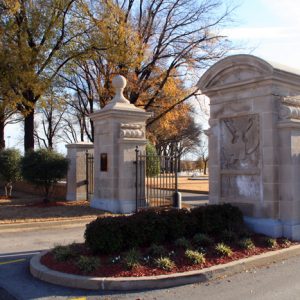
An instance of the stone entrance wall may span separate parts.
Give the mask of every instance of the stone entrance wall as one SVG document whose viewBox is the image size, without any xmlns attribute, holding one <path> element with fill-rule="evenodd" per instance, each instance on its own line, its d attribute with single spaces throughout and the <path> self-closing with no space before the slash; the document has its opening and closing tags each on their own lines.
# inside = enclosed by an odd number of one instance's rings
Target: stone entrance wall
<svg viewBox="0 0 300 300">
<path fill-rule="evenodd" d="M 300 96 L 300 71 L 291 70 L 250 55 L 237 55 L 223 59 L 210 68 L 203 76 L 198 84 L 202 92 L 210 98 L 210 109 L 209 150 L 210 162 L 209 166 L 210 182 L 210 190 L 209 201 L 216 204 L 227 202 L 239 206 L 246 216 L 246 220 L 250 226 L 257 231 L 275 236 L 285 236 L 300 239 L 300 175 Z"/>
</svg>

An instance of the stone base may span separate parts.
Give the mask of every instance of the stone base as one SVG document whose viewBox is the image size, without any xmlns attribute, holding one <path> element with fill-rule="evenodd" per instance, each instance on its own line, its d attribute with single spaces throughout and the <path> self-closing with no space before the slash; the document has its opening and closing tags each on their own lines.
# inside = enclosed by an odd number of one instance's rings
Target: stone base
<svg viewBox="0 0 300 300">
<path fill-rule="evenodd" d="M 87 197 L 86 193 L 67 193 L 66 198 L 67 201 L 85 201 Z"/>
<path fill-rule="evenodd" d="M 131 213 L 135 212 L 136 208 L 136 201 L 134 200 L 125 200 L 105 199 L 99 199 L 93 198 L 90 204 L 91 207 L 107 211 L 114 213 Z"/>
<path fill-rule="evenodd" d="M 253 231 L 257 233 L 261 233 L 271 237 L 277 238 L 283 236 L 283 225 L 281 221 L 273 219 L 254 218 L 252 217 L 244 217 L 245 224 Z"/>
<path fill-rule="evenodd" d="M 298 222 L 297 224 L 291 223 L 283 223 L 283 236 L 292 240 L 299 241 L 300 241 L 300 225 Z"/>
</svg>

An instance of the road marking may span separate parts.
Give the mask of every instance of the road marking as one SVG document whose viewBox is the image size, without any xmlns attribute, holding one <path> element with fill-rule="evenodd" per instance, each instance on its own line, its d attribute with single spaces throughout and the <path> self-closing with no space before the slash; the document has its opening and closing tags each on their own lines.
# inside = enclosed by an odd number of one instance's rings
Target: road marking
<svg viewBox="0 0 300 300">
<path fill-rule="evenodd" d="M 0 265 L 12 264 L 13 263 L 22 262 L 26 260 L 27 259 L 19 259 L 15 260 L 8 261 L 2 262 L 0 262 Z"/>
</svg>

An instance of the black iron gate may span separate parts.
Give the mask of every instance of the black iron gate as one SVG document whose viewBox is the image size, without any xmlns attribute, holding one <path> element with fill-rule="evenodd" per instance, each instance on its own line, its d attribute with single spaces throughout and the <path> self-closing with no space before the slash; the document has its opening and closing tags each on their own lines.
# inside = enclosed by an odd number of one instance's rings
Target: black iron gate
<svg viewBox="0 0 300 300">
<path fill-rule="evenodd" d="M 176 155 L 172 156 L 150 155 L 142 152 L 136 147 L 136 159 L 135 163 L 136 169 L 136 211 L 149 208 L 160 207 L 169 207 L 177 204 L 173 202 L 178 194 L 178 177 L 177 179 L 178 161 Z"/>
<path fill-rule="evenodd" d="M 92 199 L 94 192 L 94 155 L 86 151 L 86 197 L 87 201 L 90 201 Z"/>
</svg>

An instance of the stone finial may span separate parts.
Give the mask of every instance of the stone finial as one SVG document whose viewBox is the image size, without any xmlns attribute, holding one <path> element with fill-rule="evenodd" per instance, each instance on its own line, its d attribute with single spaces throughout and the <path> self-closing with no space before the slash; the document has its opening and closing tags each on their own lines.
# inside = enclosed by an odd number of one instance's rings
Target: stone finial
<svg viewBox="0 0 300 300">
<path fill-rule="evenodd" d="M 126 78 L 121 75 L 116 75 L 112 80 L 112 86 L 114 87 L 115 91 L 115 95 L 113 99 L 112 98 L 112 103 L 123 103 L 130 104 L 129 100 L 124 97 L 123 93 L 124 89 L 126 86 L 127 82 Z"/>
</svg>

